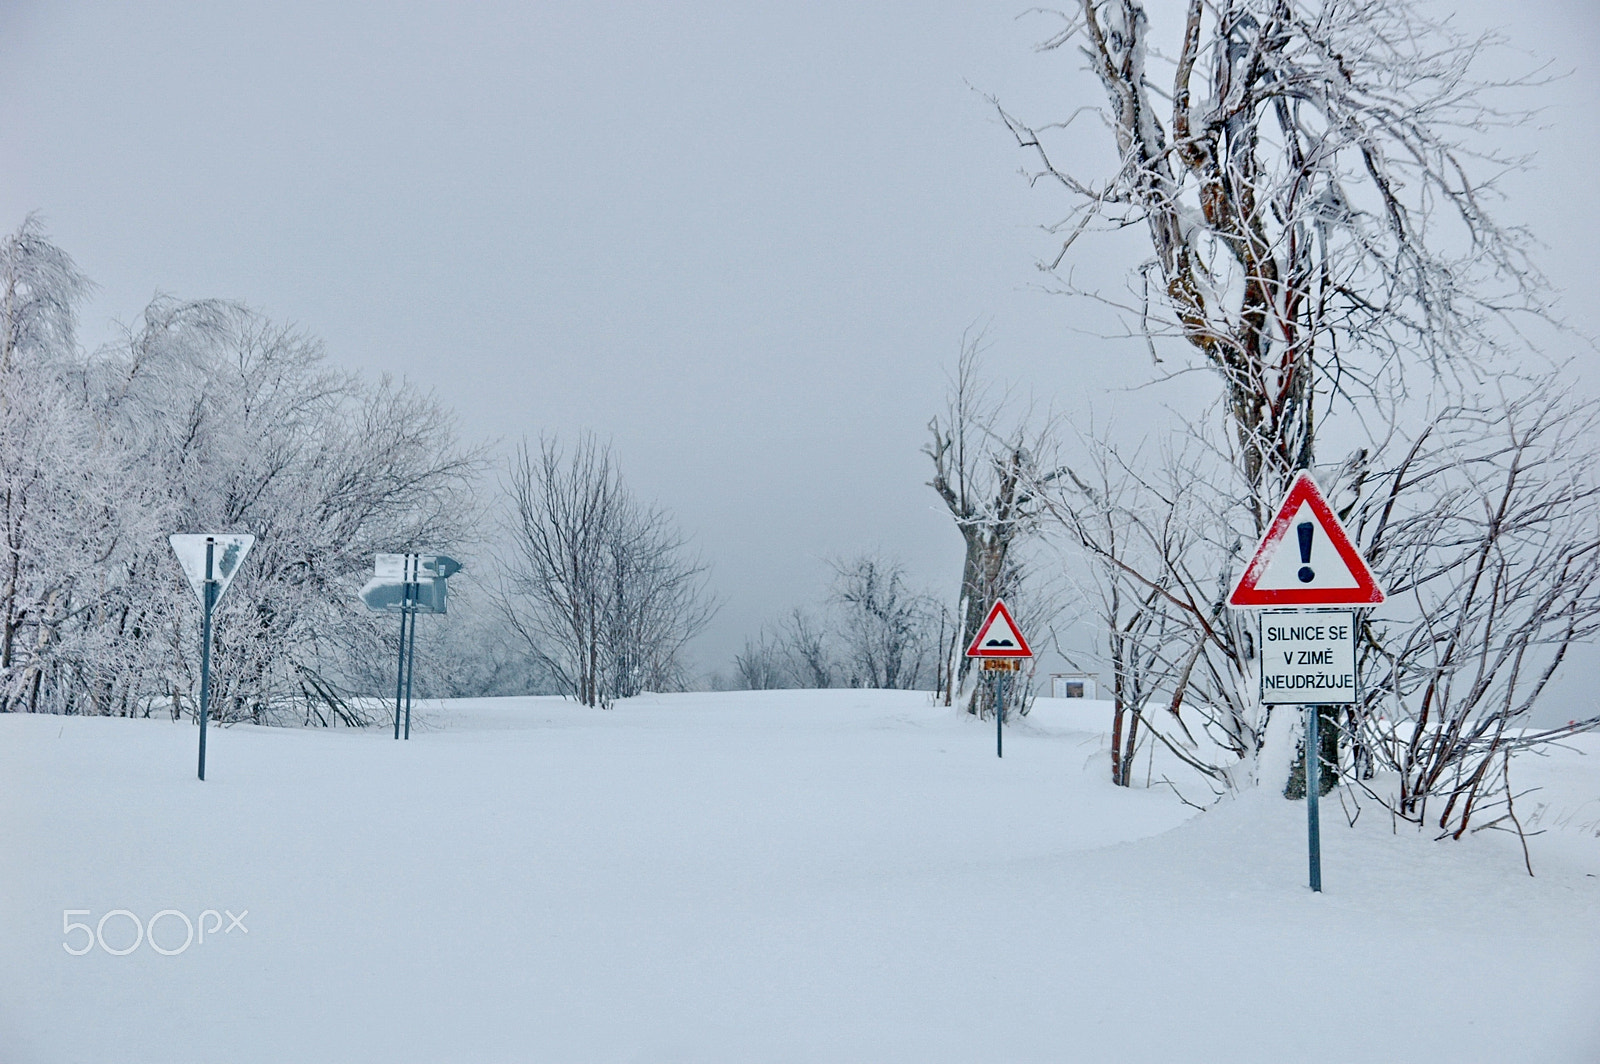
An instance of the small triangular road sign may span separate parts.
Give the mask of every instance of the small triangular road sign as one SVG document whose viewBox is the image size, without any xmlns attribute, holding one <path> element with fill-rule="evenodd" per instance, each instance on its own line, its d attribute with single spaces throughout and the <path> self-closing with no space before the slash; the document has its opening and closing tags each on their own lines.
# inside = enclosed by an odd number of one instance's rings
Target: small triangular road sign
<svg viewBox="0 0 1600 1064">
<path fill-rule="evenodd" d="M 1238 608 L 1300 606 L 1374 605 L 1384 602 L 1385 595 L 1311 475 L 1303 471 L 1297 475 L 1244 572 L 1230 594 L 1227 605 Z"/>
<path fill-rule="evenodd" d="M 1002 600 L 996 600 L 973 641 L 966 651 L 966 656 L 984 658 L 1010 658 L 1033 657 L 1032 652 Z"/>
<path fill-rule="evenodd" d="M 247 534 L 176 534 L 169 537 L 169 541 L 192 588 L 203 605 L 205 601 L 205 584 L 208 578 L 217 583 L 213 604 L 220 601 L 254 542 L 255 536 Z M 211 544 L 211 573 L 207 572 L 207 542 Z"/>
</svg>

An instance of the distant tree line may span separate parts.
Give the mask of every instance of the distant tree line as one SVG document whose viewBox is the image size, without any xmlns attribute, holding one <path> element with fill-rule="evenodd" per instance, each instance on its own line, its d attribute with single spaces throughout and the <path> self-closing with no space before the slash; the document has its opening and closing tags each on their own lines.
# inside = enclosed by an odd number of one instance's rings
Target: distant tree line
<svg viewBox="0 0 1600 1064">
<path fill-rule="evenodd" d="M 950 620 L 934 597 L 911 588 L 903 563 L 881 555 L 869 553 L 832 563 L 833 578 L 821 612 L 796 607 L 777 624 L 765 627 L 735 656 L 733 683 L 741 689 L 825 688 L 927 689 L 936 682 L 943 628 Z"/>
</svg>

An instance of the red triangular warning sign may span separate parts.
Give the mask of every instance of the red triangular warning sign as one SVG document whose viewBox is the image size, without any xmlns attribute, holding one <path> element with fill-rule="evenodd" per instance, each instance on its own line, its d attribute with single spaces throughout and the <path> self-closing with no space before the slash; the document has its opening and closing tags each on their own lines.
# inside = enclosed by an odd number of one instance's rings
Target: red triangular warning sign
<svg viewBox="0 0 1600 1064">
<path fill-rule="evenodd" d="M 1383 603 L 1386 597 L 1309 472 L 1299 472 L 1247 567 L 1230 594 L 1227 605 L 1234 607 L 1371 605 Z"/>
<path fill-rule="evenodd" d="M 1010 658 L 1033 657 L 1032 652 L 1002 600 L 996 601 L 966 652 L 966 656 L 984 658 Z"/>
</svg>

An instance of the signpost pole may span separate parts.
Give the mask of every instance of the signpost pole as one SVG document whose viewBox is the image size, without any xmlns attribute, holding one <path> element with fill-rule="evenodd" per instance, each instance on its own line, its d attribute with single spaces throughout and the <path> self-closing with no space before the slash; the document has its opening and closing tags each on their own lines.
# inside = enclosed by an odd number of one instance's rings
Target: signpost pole
<svg viewBox="0 0 1600 1064">
<path fill-rule="evenodd" d="M 995 701 L 997 752 L 997 758 L 1003 758 L 1003 699 L 1005 671 L 998 671 L 994 673 L 996 694 Z"/>
<path fill-rule="evenodd" d="M 206 734 L 209 705 L 209 678 L 212 636 L 212 620 L 216 594 L 214 559 L 215 541 L 208 538 L 205 550 L 205 577 L 203 585 L 203 631 L 198 760 L 198 780 L 205 781 Z"/>
<path fill-rule="evenodd" d="M 397 670 L 397 683 L 394 724 L 394 738 L 398 741 L 401 737 L 401 723 L 402 699 L 404 688 L 406 651 L 407 622 L 411 593 L 409 581 L 404 587 L 401 611 L 401 621 Z"/>
<path fill-rule="evenodd" d="M 215 606 L 231 585 L 255 540 L 251 534 L 184 533 L 168 536 L 169 542 L 186 579 L 202 605 L 202 632 L 201 669 L 198 720 L 199 726 L 197 775 L 199 780 L 205 781 L 206 752 L 209 710 L 212 639 Z"/>
<path fill-rule="evenodd" d="M 1314 892 L 1321 892 L 1319 797 L 1320 788 L 1319 771 L 1320 754 L 1318 732 L 1318 706 L 1308 704 L 1305 746 L 1305 769 L 1308 824 L 1309 888 Z"/>
<path fill-rule="evenodd" d="M 412 679 L 414 672 L 415 648 L 415 635 L 417 628 L 416 609 L 414 606 L 410 626 L 410 631 L 406 653 L 405 710 L 404 738 L 408 741 L 411 721 L 412 689 Z"/>
</svg>

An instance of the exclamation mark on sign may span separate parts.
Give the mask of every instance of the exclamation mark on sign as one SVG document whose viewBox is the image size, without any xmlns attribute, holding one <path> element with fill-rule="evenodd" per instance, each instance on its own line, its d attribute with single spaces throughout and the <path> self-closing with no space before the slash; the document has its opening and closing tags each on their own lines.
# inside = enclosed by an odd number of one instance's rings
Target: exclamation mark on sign
<svg viewBox="0 0 1600 1064">
<path fill-rule="evenodd" d="M 1300 556 L 1302 565 L 1298 572 L 1298 579 L 1303 583 L 1310 583 L 1315 577 L 1315 573 L 1309 565 L 1314 528 L 1314 524 L 1309 521 L 1299 523 L 1296 527 Z"/>
</svg>

